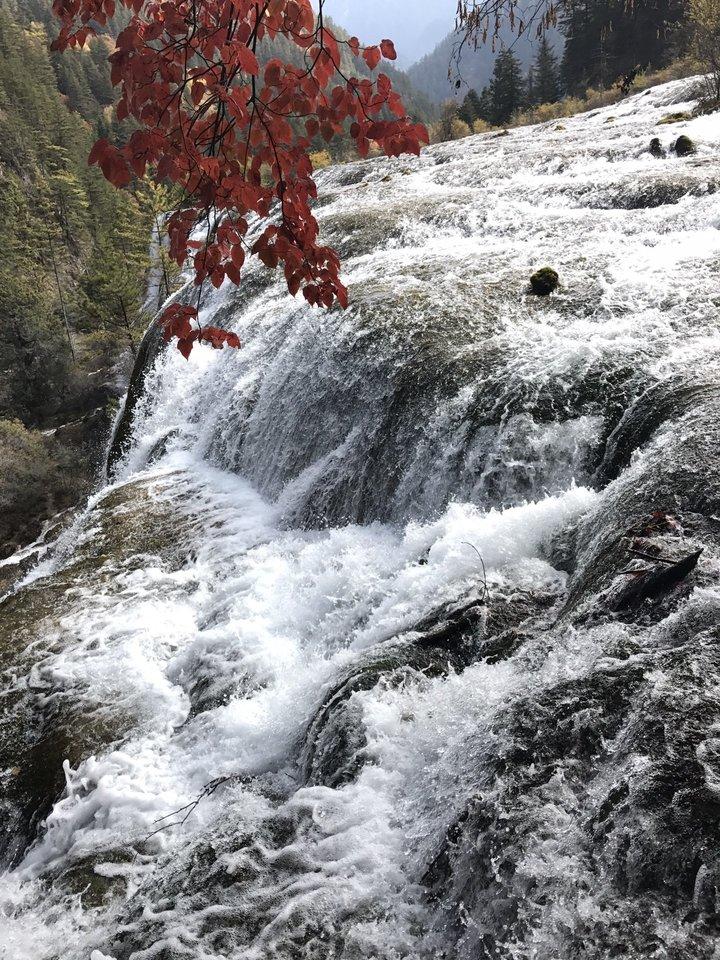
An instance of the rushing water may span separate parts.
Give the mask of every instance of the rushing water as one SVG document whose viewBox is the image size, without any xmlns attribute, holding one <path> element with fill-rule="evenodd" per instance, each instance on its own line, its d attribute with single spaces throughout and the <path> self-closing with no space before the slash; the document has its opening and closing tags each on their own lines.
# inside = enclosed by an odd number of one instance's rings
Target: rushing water
<svg viewBox="0 0 720 960">
<path fill-rule="evenodd" d="M 490 958 L 716 957 L 720 781 L 719 407 L 720 115 L 658 126 L 664 114 L 690 109 L 693 83 L 681 80 L 571 120 L 433 147 L 416 160 L 378 160 L 329 170 L 322 178 L 320 224 L 343 255 L 353 303 L 347 313 L 310 311 L 255 267 L 241 293 L 222 288 L 204 303 L 204 316 L 238 330 L 243 351 L 162 352 L 145 370 L 140 397 L 122 420 L 111 481 L 1 605 L 3 875 L 0 881 L 0 956 L 5 960 L 118 960 Z M 671 594 L 622 614 L 626 532 L 677 558 L 694 546 L 705 551 L 699 568 Z M 547 301 L 528 295 L 527 276 L 546 262 L 560 271 L 563 289 Z M 697 154 L 658 160 L 647 151 L 652 135 L 669 145 L 682 132 L 694 138 Z"/>
</svg>

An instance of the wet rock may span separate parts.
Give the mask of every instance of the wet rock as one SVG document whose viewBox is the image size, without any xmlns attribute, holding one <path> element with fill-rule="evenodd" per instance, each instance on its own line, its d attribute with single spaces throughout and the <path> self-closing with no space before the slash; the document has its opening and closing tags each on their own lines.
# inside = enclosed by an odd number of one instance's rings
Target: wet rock
<svg viewBox="0 0 720 960">
<path fill-rule="evenodd" d="M 146 378 L 158 356 L 165 346 L 161 328 L 154 321 L 146 332 L 138 349 L 124 405 L 108 450 L 106 469 L 108 476 L 112 474 L 126 452 L 131 436 L 132 423 L 136 407 L 142 396 Z"/>
<path fill-rule="evenodd" d="M 657 136 L 651 139 L 649 147 L 649 152 L 654 156 L 658 158 L 663 158 L 667 155 L 662 145 L 660 140 Z"/>
<path fill-rule="evenodd" d="M 489 775 L 478 780 L 476 795 L 452 824 L 422 880 L 430 901 L 436 907 L 436 924 L 442 931 L 442 940 L 453 945 L 448 955 L 456 960 L 502 955 L 504 945 L 521 939 L 528 928 L 539 934 L 545 917 L 553 923 L 546 906 L 564 896 L 565 882 L 561 875 L 544 874 L 543 857 L 561 856 L 583 834 L 573 831 L 567 847 L 559 837 L 557 843 L 552 840 L 554 811 L 562 820 L 563 794 L 558 780 L 565 780 L 568 801 L 575 790 L 584 795 L 582 783 L 599 774 L 608 756 L 604 744 L 619 733 L 628 707 L 642 682 L 642 669 L 627 665 L 616 672 L 597 672 L 587 679 L 558 684 L 536 701 L 523 701 L 497 719 L 498 744 L 502 744 Z M 564 928 L 553 938 L 551 929 L 542 931 L 558 957 L 572 957 L 579 932 Z M 564 862 L 573 875 L 567 879 L 577 895 L 578 886 L 592 880 L 575 871 L 574 856 Z M 551 952 L 540 951 L 538 955 L 548 960 Z"/>
<path fill-rule="evenodd" d="M 634 537 L 641 537 L 640 550 L 679 561 L 703 549 L 710 559 L 718 557 L 720 527 L 714 518 L 720 515 L 720 446 L 717 427 L 720 415 L 720 390 L 715 382 L 694 384 L 681 380 L 661 383 L 641 397 L 610 440 L 602 476 L 612 476 L 623 463 L 630 463 L 615 483 L 608 487 L 598 507 L 580 522 L 577 543 L 577 568 L 570 582 L 567 610 L 596 608 L 600 594 L 608 598 L 622 593 L 623 576 L 628 564 L 628 547 Z M 642 608 L 654 620 L 667 616 L 696 586 L 713 581 L 704 562 L 691 577 L 680 581 L 678 587 Z M 671 515 L 677 519 L 678 527 L 647 528 L 648 517 Z"/>
<path fill-rule="evenodd" d="M 704 550 L 700 549 L 678 560 L 668 561 L 659 556 L 654 560 L 652 554 L 644 554 L 645 559 L 654 565 L 648 568 L 632 569 L 625 574 L 628 578 L 627 585 L 614 599 L 613 608 L 618 611 L 637 607 L 645 600 L 653 599 L 668 593 L 693 572 Z"/>
<path fill-rule="evenodd" d="M 354 779 L 366 760 L 363 752 L 366 744 L 360 705 L 354 695 L 382 683 L 393 686 L 408 682 L 425 683 L 429 678 L 446 675 L 450 669 L 459 673 L 470 664 L 481 660 L 496 663 L 514 654 L 531 635 L 538 621 L 558 603 L 557 594 L 516 591 L 509 597 L 488 598 L 482 589 L 457 602 L 447 604 L 421 619 L 410 631 L 367 652 L 353 668 L 329 693 L 308 727 L 299 762 L 304 782 L 337 788 Z"/>
<path fill-rule="evenodd" d="M 658 170 L 649 169 L 642 173 L 638 173 L 632 180 L 622 179 L 613 184 L 606 184 L 600 189 L 593 184 L 588 184 L 583 199 L 588 206 L 595 209 L 641 210 L 677 204 L 684 197 L 700 197 L 717 192 L 720 181 L 714 176 L 708 176 L 708 172 L 702 163 L 682 168 L 664 168 L 661 175 Z"/>
<path fill-rule="evenodd" d="M 681 417 L 689 411 L 704 404 L 713 404 L 720 399 L 720 383 L 714 380 L 691 377 L 677 377 L 660 381 L 639 395 L 627 409 L 619 422 L 608 438 L 603 458 L 594 478 L 598 485 L 603 486 L 615 479 L 629 464 L 633 453 L 647 444 L 658 429 L 664 424 Z"/>
<path fill-rule="evenodd" d="M 630 942 L 637 957 L 653 956 L 663 941 L 663 926 L 701 921 L 717 925 L 716 889 L 719 873 L 715 852 L 720 838 L 720 804 L 712 788 L 720 758 L 715 731 L 720 712 L 716 681 L 720 667 L 717 620 L 702 640 L 672 647 L 658 643 L 658 636 L 639 640 L 632 653 L 620 655 L 605 633 L 604 654 L 583 678 L 552 684 L 539 698 L 517 703 L 496 719 L 497 746 L 492 772 L 480 765 L 475 795 L 451 823 L 422 880 L 435 913 L 440 942 L 452 944 L 447 956 L 457 960 L 503 955 L 507 945 L 523 941 L 532 930 L 534 955 L 544 960 L 620 956 Z M 711 960 L 713 937 L 708 929 L 689 927 L 677 941 L 673 958 Z M 577 898 L 592 890 L 593 914 L 577 909 Z"/>
<path fill-rule="evenodd" d="M 412 679 L 420 683 L 430 677 L 444 675 L 451 669 L 461 669 L 473 660 L 482 637 L 482 623 L 485 616 L 484 601 L 479 594 L 457 604 L 451 604 L 424 618 L 397 642 L 389 641 L 366 653 L 347 675 L 334 685 L 308 727 L 300 761 L 303 778 L 308 783 L 337 787 L 352 780 L 364 763 L 363 752 L 366 742 L 361 709 L 353 694 L 371 689 L 381 682 L 394 686 Z"/>
<path fill-rule="evenodd" d="M 531 288 L 533 293 L 539 296 L 547 296 L 554 292 L 559 286 L 559 275 L 555 270 L 549 267 L 543 267 L 537 271 L 531 276 L 530 281 Z"/>
<path fill-rule="evenodd" d="M 673 148 L 675 154 L 679 157 L 687 156 L 696 153 L 696 148 L 694 143 L 687 135 L 680 135 L 675 142 Z"/>
<path fill-rule="evenodd" d="M 15 865 L 42 828 L 43 821 L 66 788 L 64 761 L 75 767 L 91 754 L 120 741 L 139 724 L 145 708 L 141 700 L 111 695 L 111 686 L 88 690 L 83 677 L 52 668 L 54 656 L 67 657 L 66 663 L 92 655 L 92 636 L 78 636 L 68 625 L 79 612 L 92 609 L 92 595 L 98 596 L 98 630 L 104 621 L 107 642 L 122 641 L 122 627 L 108 629 L 103 599 L 124 588 L 115 579 L 120 569 L 128 574 L 146 567 L 150 556 L 163 569 L 178 569 L 187 559 L 190 523 L 182 519 L 171 503 L 156 499 L 142 480 L 112 489 L 73 532 L 74 552 L 62 562 L 63 536 L 54 547 L 57 569 L 7 596 L 0 603 L 0 673 L 13 679 L 4 695 L 0 717 L 0 864 Z M 82 535 L 92 529 L 91 538 Z"/>
</svg>

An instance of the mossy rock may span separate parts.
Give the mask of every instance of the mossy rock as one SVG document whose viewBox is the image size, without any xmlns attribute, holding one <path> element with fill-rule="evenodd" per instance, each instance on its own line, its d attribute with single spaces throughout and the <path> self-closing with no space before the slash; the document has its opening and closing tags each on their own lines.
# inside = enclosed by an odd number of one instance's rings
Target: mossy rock
<svg viewBox="0 0 720 960">
<path fill-rule="evenodd" d="M 554 292 L 559 286 L 559 275 L 553 268 L 547 267 L 543 267 L 534 273 L 530 278 L 530 284 L 532 292 L 536 295 L 541 296 L 547 296 Z"/>
<path fill-rule="evenodd" d="M 666 125 L 686 121 L 692 119 L 692 115 L 688 112 L 676 112 L 668 114 L 663 117 L 658 121 L 658 125 Z"/>
<path fill-rule="evenodd" d="M 677 156 L 687 156 L 696 153 L 696 148 L 694 143 L 687 135 L 680 135 L 675 142 L 673 150 Z"/>
</svg>

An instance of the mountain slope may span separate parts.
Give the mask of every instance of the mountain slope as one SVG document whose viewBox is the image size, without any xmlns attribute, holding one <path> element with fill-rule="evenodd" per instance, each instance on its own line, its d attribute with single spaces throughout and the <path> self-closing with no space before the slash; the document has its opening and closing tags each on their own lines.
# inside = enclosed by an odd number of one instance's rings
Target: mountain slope
<svg viewBox="0 0 720 960">
<path fill-rule="evenodd" d="M 444 36 L 453 24 L 457 5 L 455 0 L 415 0 L 410 13 L 402 0 L 364 0 L 361 4 L 354 0 L 328 0 L 326 8 L 329 16 L 366 42 L 376 42 L 387 36 L 394 41 L 401 65 L 410 64 L 432 50 L 440 37 Z"/>
<path fill-rule="evenodd" d="M 490 42 L 475 50 L 469 45 L 465 45 L 457 68 L 453 60 L 459 37 L 453 30 L 447 34 L 434 50 L 408 69 L 407 73 L 412 85 L 437 104 L 455 95 L 455 83 L 458 73 L 462 82 L 461 91 L 463 95 L 469 87 L 479 91 L 490 81 L 497 52 L 503 45 L 510 46 L 524 67 L 528 68 L 536 53 L 537 41 L 529 36 L 516 37 L 507 28 L 500 33 L 494 52 Z M 551 31 L 548 35 L 556 49 L 561 47 L 562 39 L 557 31 Z"/>
<path fill-rule="evenodd" d="M 0 6 L 0 274 L 0 458 L 0 557 L 14 546 L 16 535 L 22 540 L 37 534 L 42 518 L 80 499 L 91 481 L 112 413 L 106 408 L 122 388 L 121 368 L 135 336 L 141 332 L 140 312 L 150 232 L 148 213 L 138 195 L 113 189 L 96 169 L 87 166 L 87 155 L 95 133 L 91 117 L 101 119 L 106 105 L 94 93 L 86 78 L 102 76 L 90 52 L 74 55 L 63 75 L 56 75 L 47 51 L 47 34 L 41 22 L 24 22 L 17 8 L 3 2 Z M 62 78 L 74 77 L 84 109 L 70 110 L 71 93 L 61 93 Z M 69 433 L 62 424 L 90 417 L 86 430 L 76 425 Z M 18 473 L 34 480 L 16 485 Z"/>
</svg>

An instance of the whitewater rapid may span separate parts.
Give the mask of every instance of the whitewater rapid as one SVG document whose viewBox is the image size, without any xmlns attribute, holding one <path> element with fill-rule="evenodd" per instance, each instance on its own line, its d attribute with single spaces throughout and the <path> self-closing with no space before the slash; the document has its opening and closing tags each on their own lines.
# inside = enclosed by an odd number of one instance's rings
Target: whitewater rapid
<svg viewBox="0 0 720 960">
<path fill-rule="evenodd" d="M 176 351 L 161 352 L 143 373 L 142 396 L 125 414 L 125 439 L 109 481 L 4 604 L 5 742 L 26 749 L 2 777 L 9 792 L 7 869 L 0 880 L 0 956 L 4 960 L 342 959 L 571 956 L 570 931 L 582 920 L 605 923 L 602 884 L 584 848 L 583 807 L 603 790 L 598 772 L 590 789 L 577 772 L 586 760 L 559 754 L 541 791 L 517 787 L 507 818 L 507 846 L 521 904 L 500 893 L 510 869 L 497 839 L 489 863 L 489 902 L 444 847 L 477 810 L 503 797 L 519 762 L 517 725 L 559 690 L 592 683 L 643 659 L 634 624 L 599 618 L 573 622 L 566 611 L 571 580 L 590 567 L 598 527 L 621 507 L 621 480 L 603 492 L 597 479 L 607 441 L 626 411 L 646 390 L 700 369 L 718 380 L 720 118 L 718 114 L 657 126 L 664 114 L 692 108 L 693 81 L 676 81 L 605 109 L 505 135 L 491 134 L 429 149 L 419 160 L 376 161 L 331 169 L 322 176 L 319 214 L 324 234 L 341 249 L 353 306 L 346 314 L 311 312 L 256 266 L 239 292 L 225 287 L 206 296 L 201 319 L 232 326 L 245 345 L 239 353 L 196 349 L 188 363 Z M 651 136 L 689 134 L 698 146 L 693 158 L 656 159 L 647 151 Z M 537 266 L 554 265 L 562 277 L 562 291 L 547 302 L 530 297 L 525 283 Z M 447 647 L 432 638 L 458 605 L 472 606 L 473 625 Z M 624 478 L 638 491 L 669 441 L 636 452 Z M 687 598 L 687 617 L 715 617 L 719 597 L 711 581 Z M 28 769 L 63 764 L 64 791 Z M 647 626 L 648 650 L 660 645 L 668 624 Z M 567 560 L 585 530 L 588 559 Z M 477 837 L 503 836 L 490 816 Z M 209 783 L 230 778 L 195 804 Z"/>
</svg>

